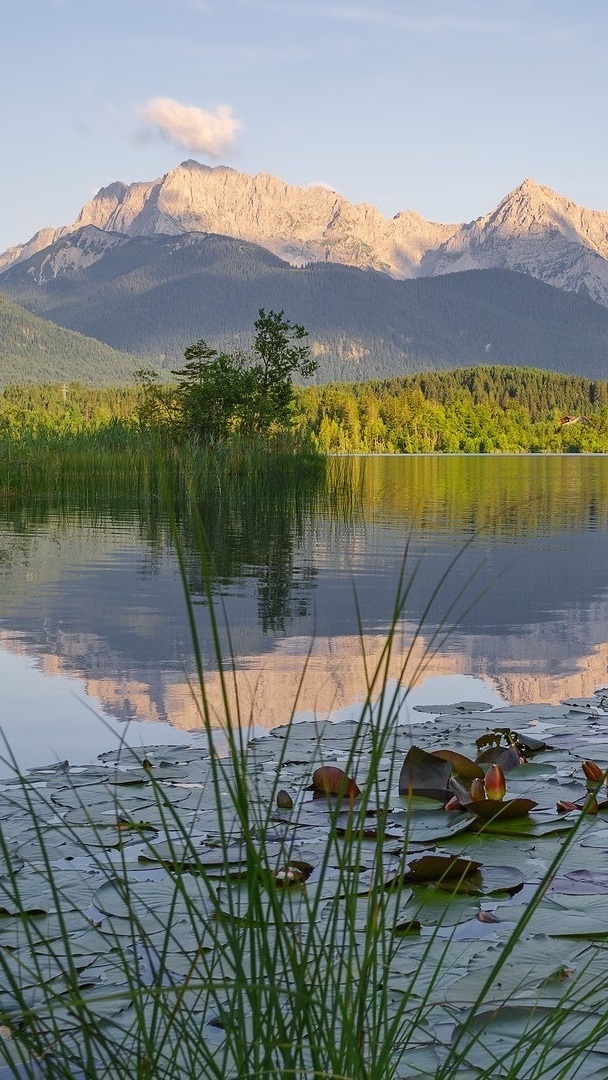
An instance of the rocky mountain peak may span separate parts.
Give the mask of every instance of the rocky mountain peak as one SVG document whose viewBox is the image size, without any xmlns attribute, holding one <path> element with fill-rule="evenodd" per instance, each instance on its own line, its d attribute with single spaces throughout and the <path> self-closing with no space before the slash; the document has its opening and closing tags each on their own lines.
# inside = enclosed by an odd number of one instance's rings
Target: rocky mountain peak
<svg viewBox="0 0 608 1080">
<path fill-rule="evenodd" d="M 608 307 L 608 212 L 587 210 L 529 177 L 500 200 L 495 209 L 467 224 L 441 224 L 428 221 L 412 210 L 403 210 L 387 220 L 373 204 L 355 205 L 325 184 L 298 187 L 268 173 L 245 174 L 223 165 L 211 167 L 189 158 L 155 180 L 128 184 L 118 181 L 103 188 L 86 204 L 73 225 L 37 233 L 28 243 L 0 254 L 0 272 L 89 227 L 127 237 L 213 233 L 257 244 L 297 267 L 312 262 L 329 262 L 385 272 L 395 278 L 430 276 L 476 269 L 511 269 L 531 275 L 560 288 L 583 292 Z M 47 270 L 71 264 L 64 245 L 62 260 L 48 263 Z M 82 239 L 68 241 L 80 250 L 74 265 L 83 257 Z M 86 248 L 91 256 L 102 248 L 97 243 Z"/>
<path fill-rule="evenodd" d="M 529 177 L 505 196 L 494 210 L 470 223 L 457 228 L 449 238 L 434 250 L 427 250 L 421 261 L 421 274 L 430 276 L 476 269 L 510 269 L 536 277 L 556 287 L 585 294 L 608 307 L 608 213 L 587 210 Z"/>
<path fill-rule="evenodd" d="M 536 232 L 540 229 L 553 230 L 569 240 L 585 245 L 604 257 L 608 256 L 608 212 L 586 210 L 565 197 L 531 179 L 527 179 L 503 199 L 496 209 L 484 218 L 478 219 L 482 226 L 488 225 L 502 228 L 507 232 L 523 235 Z"/>
<path fill-rule="evenodd" d="M 327 261 L 384 271 L 395 277 L 416 277 L 424 251 L 439 244 L 452 234 L 455 227 L 429 223 L 409 211 L 386 220 L 376 207 L 368 204 L 354 205 L 330 187 L 320 184 L 302 188 L 265 173 L 245 174 L 224 166 L 209 167 L 189 158 L 155 181 L 127 184 L 118 181 L 101 189 L 83 208 L 73 225 L 43 234 L 47 245 L 88 225 L 129 236 L 167 234 L 174 235 L 184 232 L 212 232 L 256 243 L 296 266 L 313 261 Z M 0 269 L 28 258 L 41 249 L 42 236 L 0 256 Z"/>
</svg>

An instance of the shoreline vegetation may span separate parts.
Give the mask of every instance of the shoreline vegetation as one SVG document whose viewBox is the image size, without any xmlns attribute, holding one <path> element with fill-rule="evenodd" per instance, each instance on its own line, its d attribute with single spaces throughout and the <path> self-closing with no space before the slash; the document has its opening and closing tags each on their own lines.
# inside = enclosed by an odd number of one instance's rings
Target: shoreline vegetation
<svg viewBox="0 0 608 1080">
<path fill-rule="evenodd" d="M 292 397 L 278 422 L 250 424 L 251 430 L 240 431 L 238 423 L 229 424 L 210 439 L 202 438 L 192 423 L 189 430 L 176 406 L 180 384 L 152 382 L 127 388 L 100 389 L 77 384 L 6 387 L 0 394 L 0 467 L 5 485 L 10 464 L 23 466 L 51 455 L 105 454 L 156 455 L 170 456 L 181 446 L 184 458 L 221 454 L 242 469 L 245 458 L 269 451 L 286 460 L 291 456 L 309 461 L 326 454 L 511 454 L 608 453 L 608 383 L 532 369 L 481 367 L 372 382 L 289 388 Z M 198 404 L 190 402 L 194 415 Z"/>
</svg>

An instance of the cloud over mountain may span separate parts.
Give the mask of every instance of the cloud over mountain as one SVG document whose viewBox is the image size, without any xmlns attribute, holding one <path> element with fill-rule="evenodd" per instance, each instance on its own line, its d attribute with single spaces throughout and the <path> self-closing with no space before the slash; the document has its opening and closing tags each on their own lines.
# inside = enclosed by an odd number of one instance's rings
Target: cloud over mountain
<svg viewBox="0 0 608 1080">
<path fill-rule="evenodd" d="M 186 106 L 170 98 L 160 97 L 149 101 L 142 111 L 143 118 L 147 125 L 154 129 L 165 139 L 177 146 L 213 157 L 218 158 L 231 149 L 241 124 L 233 115 L 230 106 L 218 105 L 215 112 L 208 112 L 196 106 Z"/>
</svg>

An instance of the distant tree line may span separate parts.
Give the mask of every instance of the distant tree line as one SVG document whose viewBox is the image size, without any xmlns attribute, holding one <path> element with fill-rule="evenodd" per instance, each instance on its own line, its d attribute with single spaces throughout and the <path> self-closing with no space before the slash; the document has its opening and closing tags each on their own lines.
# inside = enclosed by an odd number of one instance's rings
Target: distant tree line
<svg viewBox="0 0 608 1080">
<path fill-rule="evenodd" d="M 290 323 L 282 314 L 262 310 L 256 323 L 254 348 L 246 355 L 236 351 L 219 352 L 200 339 L 186 350 L 184 364 L 167 384 L 145 371 L 139 386 L 100 390 L 75 383 L 7 388 L 0 396 L 0 437 L 15 438 L 49 431 L 58 435 L 119 429 L 134 440 L 161 429 L 171 445 L 190 438 L 210 447 L 237 438 L 248 440 L 287 430 L 322 452 L 447 453 L 608 452 L 608 385 L 605 381 L 558 374 L 539 369 L 487 366 L 426 373 L 395 379 L 298 387 L 291 380 L 296 372 L 304 378 L 314 370 L 302 327 Z"/>
<path fill-rule="evenodd" d="M 548 372 L 540 369 L 482 366 L 451 371 L 424 373 L 403 378 L 310 388 L 301 392 L 300 407 L 305 421 L 314 433 L 320 449 L 326 452 L 466 453 L 553 452 L 608 452 L 608 386 L 606 382 Z"/>
</svg>

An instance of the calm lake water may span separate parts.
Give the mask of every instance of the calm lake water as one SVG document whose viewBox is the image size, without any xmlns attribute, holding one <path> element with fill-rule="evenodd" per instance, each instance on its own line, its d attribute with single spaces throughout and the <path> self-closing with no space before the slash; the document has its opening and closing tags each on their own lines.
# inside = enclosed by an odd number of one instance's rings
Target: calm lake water
<svg viewBox="0 0 608 1080">
<path fill-rule="evenodd" d="M 294 707 L 298 717 L 350 715 L 366 697 L 366 671 L 379 661 L 391 622 L 401 573 L 408 587 L 398 620 L 392 676 L 399 679 L 405 654 L 412 651 L 403 684 L 418 680 L 403 709 L 406 717 L 413 704 L 476 699 L 491 702 L 555 701 L 586 695 L 608 682 L 608 457 L 353 458 L 330 461 L 327 482 L 305 498 L 274 499 L 272 507 L 234 508 L 224 494 L 222 505 L 204 501 L 199 509 L 211 545 L 213 602 L 230 671 L 230 696 L 236 687 L 243 722 L 267 729 L 288 720 Z M 194 663 L 184 595 L 172 535 L 161 506 L 132 505 L 123 497 L 101 509 L 75 505 L 0 505 L 0 726 L 21 767 L 67 758 L 77 764 L 114 745 L 118 731 L 134 745 L 180 740 L 201 726 L 193 685 Z M 221 689 L 200 562 L 192 529 L 183 519 L 180 533 L 206 670 L 206 693 L 221 722 Z"/>
</svg>

